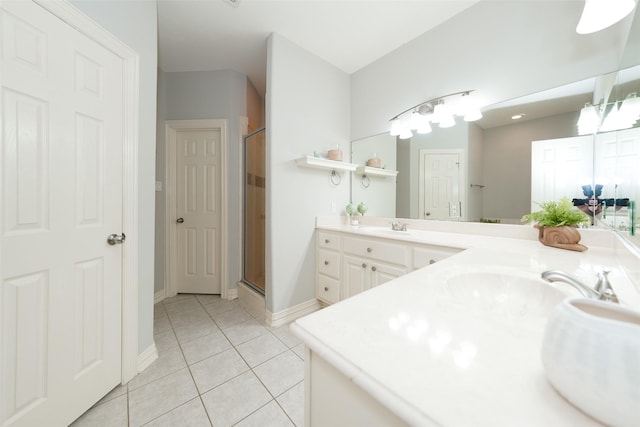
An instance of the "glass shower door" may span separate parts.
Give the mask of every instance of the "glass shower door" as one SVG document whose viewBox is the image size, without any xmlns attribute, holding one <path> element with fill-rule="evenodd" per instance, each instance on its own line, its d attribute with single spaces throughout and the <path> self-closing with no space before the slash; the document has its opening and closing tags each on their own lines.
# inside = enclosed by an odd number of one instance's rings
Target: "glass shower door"
<svg viewBox="0 0 640 427">
<path fill-rule="evenodd" d="M 244 139 L 244 164 L 245 168 L 244 197 L 244 262 L 243 281 L 257 291 L 263 294 L 265 293 L 265 192 L 266 188 L 265 167 L 265 132 L 264 128 L 247 135 Z"/>
</svg>

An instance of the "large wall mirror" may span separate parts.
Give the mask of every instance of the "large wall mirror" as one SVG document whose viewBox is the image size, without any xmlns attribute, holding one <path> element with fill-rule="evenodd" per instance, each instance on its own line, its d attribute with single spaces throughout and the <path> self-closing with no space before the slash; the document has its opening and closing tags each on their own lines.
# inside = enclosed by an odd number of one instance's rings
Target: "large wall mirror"
<svg viewBox="0 0 640 427">
<path fill-rule="evenodd" d="M 434 128 L 432 133 L 401 140 L 384 133 L 352 142 L 352 162 L 361 163 L 372 157 L 380 157 L 382 166 L 400 171 L 396 177 L 371 178 L 364 186 L 360 175 L 352 178 L 352 201 L 368 203 L 372 215 L 403 218 L 519 223 L 521 216 L 536 208 L 535 202 L 558 199 L 563 196 L 573 199 L 594 217 L 593 224 L 613 227 L 628 236 L 629 218 L 628 201 L 640 201 L 640 120 L 630 129 L 605 131 L 579 136 L 577 125 L 582 108 L 588 103 L 606 103 L 608 113 L 616 101 L 621 101 L 632 94 L 640 95 L 640 64 L 604 76 L 600 76 L 543 92 L 485 107 L 481 121 L 470 123 L 459 122 L 455 127 L 444 129 Z M 438 203 L 439 195 L 451 189 L 460 203 Z M 597 199 L 598 206 L 590 205 L 588 199 Z M 442 170 L 436 173 L 434 165 L 439 165 Z M 511 117 L 523 113 L 519 120 Z"/>
</svg>

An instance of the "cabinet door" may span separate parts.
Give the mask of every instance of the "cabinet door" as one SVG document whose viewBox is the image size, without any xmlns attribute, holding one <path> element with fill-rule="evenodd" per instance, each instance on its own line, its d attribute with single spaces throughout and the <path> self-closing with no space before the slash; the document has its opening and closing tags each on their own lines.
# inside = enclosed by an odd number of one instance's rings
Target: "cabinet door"
<svg viewBox="0 0 640 427">
<path fill-rule="evenodd" d="M 370 261 L 364 258 L 348 256 L 344 256 L 343 263 L 343 280 L 341 290 L 342 291 L 341 300 L 357 294 L 369 288 L 369 275 Z"/>
<path fill-rule="evenodd" d="M 407 269 L 390 266 L 386 264 L 377 263 L 373 263 L 369 269 L 370 273 L 370 288 L 374 287 L 392 280 L 401 276 L 407 273 Z"/>
</svg>

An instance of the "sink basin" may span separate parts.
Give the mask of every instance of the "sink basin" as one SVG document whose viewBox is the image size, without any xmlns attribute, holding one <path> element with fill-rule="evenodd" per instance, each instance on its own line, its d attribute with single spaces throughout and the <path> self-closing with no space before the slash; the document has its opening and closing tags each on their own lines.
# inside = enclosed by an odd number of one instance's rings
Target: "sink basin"
<svg viewBox="0 0 640 427">
<path fill-rule="evenodd" d="M 542 280 L 518 275 L 490 272 L 469 272 L 451 276 L 446 280 L 444 293 L 461 307 L 470 309 L 516 316 L 531 315 L 541 315 L 546 316 L 568 295 L 547 282 Z"/>
</svg>

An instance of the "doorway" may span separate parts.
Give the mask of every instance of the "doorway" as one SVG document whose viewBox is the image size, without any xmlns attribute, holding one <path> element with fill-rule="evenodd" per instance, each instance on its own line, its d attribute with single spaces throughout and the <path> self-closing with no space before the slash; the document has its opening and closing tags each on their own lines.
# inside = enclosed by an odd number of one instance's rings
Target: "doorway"
<svg viewBox="0 0 640 427">
<path fill-rule="evenodd" d="M 166 296 L 173 296 L 180 293 L 218 294 L 226 298 L 226 216 L 224 207 L 227 203 L 226 176 L 226 120 L 166 120 L 166 142 L 165 149 L 167 166 L 166 233 L 168 240 L 166 247 Z"/>
<path fill-rule="evenodd" d="M 419 189 L 419 207 L 420 219 L 443 220 L 460 220 L 462 216 L 462 205 L 463 191 L 461 186 L 462 176 L 463 153 L 458 150 L 426 150 L 420 150 Z"/>
<path fill-rule="evenodd" d="M 244 242 L 243 282 L 261 294 L 265 295 L 265 218 L 266 164 L 265 129 L 263 128 L 247 135 L 244 139 L 244 220 L 243 228 Z"/>
</svg>

